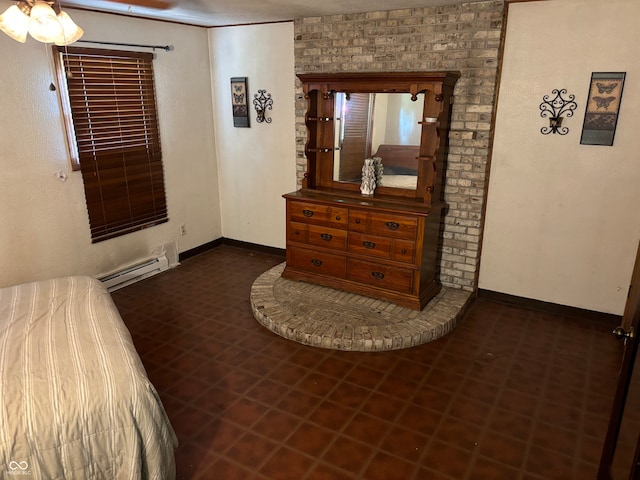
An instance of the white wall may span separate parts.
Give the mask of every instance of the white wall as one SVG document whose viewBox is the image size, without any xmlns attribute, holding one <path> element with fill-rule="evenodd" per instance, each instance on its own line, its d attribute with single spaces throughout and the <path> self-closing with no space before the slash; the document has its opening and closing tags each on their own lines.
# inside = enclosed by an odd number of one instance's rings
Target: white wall
<svg viewBox="0 0 640 480">
<path fill-rule="evenodd" d="M 26 44 L 21 44 L 0 32 L 0 90 L 2 94 L 0 113 L 0 167 L 3 173 L 0 177 L 0 286 L 56 276 L 75 274 L 100 275 L 148 257 L 156 247 L 176 242 L 180 252 L 222 237 L 216 165 L 209 54 L 206 29 L 83 11 L 68 10 L 72 17 L 86 31 L 83 39 L 144 44 L 174 45 L 173 52 L 157 51 L 154 65 L 169 217 L 168 223 L 97 244 L 91 245 L 81 174 L 70 169 L 62 120 L 56 92 L 49 91 L 49 85 L 54 77 L 50 47 L 29 38 Z M 54 174 L 60 171 L 68 176 L 66 182 L 59 181 Z M 187 236 L 180 236 L 180 224 L 186 224 Z M 13 3 L 0 1 L 0 12 Z"/>
<path fill-rule="evenodd" d="M 215 106 L 216 137 L 223 233 L 225 238 L 280 248 L 285 248 L 285 202 L 281 195 L 295 190 L 295 93 L 294 74 L 293 23 L 272 24 L 215 28 L 209 31 L 212 59 L 213 94 Z M 272 95 L 273 108 L 266 113 L 273 121 L 269 124 L 256 122 L 256 111 L 250 103 L 250 128 L 233 127 L 230 85 L 230 77 L 248 77 L 248 97 L 251 102 L 258 89 L 265 90 Z"/>
<path fill-rule="evenodd" d="M 513 3 L 509 7 L 505 50 L 499 96 L 479 282 L 479 288 L 576 307 L 617 314 L 623 312 L 640 233 L 640 136 L 637 132 L 637 120 L 640 115 L 640 65 L 636 48 L 640 43 L 640 3 L 636 0 L 551 0 L 543 2 Z M 590 78 L 593 72 L 627 72 L 614 146 L 579 145 Z M 540 134 L 540 129 L 549 122 L 540 117 L 539 104 L 555 88 L 565 88 L 576 97 L 578 107 L 573 117 L 564 121 L 570 132 L 565 136 Z"/>
</svg>

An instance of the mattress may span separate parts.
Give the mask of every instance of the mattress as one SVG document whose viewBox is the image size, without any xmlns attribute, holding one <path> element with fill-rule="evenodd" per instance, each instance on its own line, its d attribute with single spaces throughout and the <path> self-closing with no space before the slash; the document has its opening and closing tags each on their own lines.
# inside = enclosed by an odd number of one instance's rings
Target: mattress
<svg viewBox="0 0 640 480">
<path fill-rule="evenodd" d="M 177 445 L 177 439 L 156 390 L 149 380 L 130 336 L 109 294 L 99 281 L 88 277 L 66 277 L 0 289 L 0 478 L 69 479 L 175 479 L 174 449 Z"/>
<path fill-rule="evenodd" d="M 383 175 L 379 184 L 381 186 L 399 188 L 416 190 L 417 186 L 417 175 L 391 175 L 383 174 Z"/>
</svg>

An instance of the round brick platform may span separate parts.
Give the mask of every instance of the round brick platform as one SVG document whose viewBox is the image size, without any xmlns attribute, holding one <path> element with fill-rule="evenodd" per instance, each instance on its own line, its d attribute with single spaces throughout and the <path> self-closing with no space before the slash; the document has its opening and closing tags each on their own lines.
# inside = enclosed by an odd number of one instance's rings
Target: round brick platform
<svg viewBox="0 0 640 480">
<path fill-rule="evenodd" d="M 425 343 L 445 335 L 453 329 L 469 303 L 471 292 L 443 287 L 440 293 L 421 311 L 414 311 L 391 303 L 308 283 L 288 280 L 280 276 L 286 264 L 282 263 L 262 274 L 253 283 L 250 296 L 253 313 L 258 322 L 276 334 L 303 344 L 339 350 L 358 351 L 380 351 L 407 348 Z"/>
</svg>

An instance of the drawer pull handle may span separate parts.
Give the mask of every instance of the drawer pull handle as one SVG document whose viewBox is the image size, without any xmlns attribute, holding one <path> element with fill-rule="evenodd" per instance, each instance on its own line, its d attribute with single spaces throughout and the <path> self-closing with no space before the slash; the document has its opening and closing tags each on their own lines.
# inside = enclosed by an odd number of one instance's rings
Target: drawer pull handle
<svg viewBox="0 0 640 480">
<path fill-rule="evenodd" d="M 302 210 L 303 215 L 306 217 L 312 217 L 314 213 L 312 210 L 304 209 L 306 210 Z"/>
<path fill-rule="evenodd" d="M 371 275 L 377 280 L 383 280 L 385 275 L 381 272 L 373 271 L 375 272 L 371 272 Z"/>
<path fill-rule="evenodd" d="M 361 220 L 360 222 L 360 219 L 356 219 L 355 222 L 356 224 L 360 224 Z"/>
<path fill-rule="evenodd" d="M 388 229 L 391 230 L 398 230 L 399 226 L 400 226 L 398 223 L 394 222 L 386 222 L 385 224 Z"/>
<path fill-rule="evenodd" d="M 407 250 L 403 248 L 401 251 L 401 254 L 406 254 L 407 252 Z"/>
<path fill-rule="evenodd" d="M 363 241 L 363 246 L 368 249 L 374 249 L 376 245 L 374 242 L 367 241 Z"/>
<path fill-rule="evenodd" d="M 337 216 L 335 217 L 336 221 L 340 221 L 341 219 L 341 217 L 339 216 Z"/>
<path fill-rule="evenodd" d="M 319 236 L 321 236 L 322 240 L 326 241 L 330 241 L 332 240 L 332 236 L 331 234 L 323 233 Z"/>
<path fill-rule="evenodd" d="M 319 267 L 323 264 L 322 260 L 316 259 L 311 259 L 311 262 L 314 266 Z"/>
</svg>

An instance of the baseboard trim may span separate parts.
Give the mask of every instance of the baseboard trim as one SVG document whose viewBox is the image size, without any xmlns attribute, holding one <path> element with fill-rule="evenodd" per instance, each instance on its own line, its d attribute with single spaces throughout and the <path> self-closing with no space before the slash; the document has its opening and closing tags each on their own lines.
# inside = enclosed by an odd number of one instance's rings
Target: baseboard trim
<svg viewBox="0 0 640 480">
<path fill-rule="evenodd" d="M 223 241 L 222 237 L 193 248 L 180 253 L 178 257 L 179 261 L 183 261 L 187 259 L 195 256 L 222 245 Z"/>
<path fill-rule="evenodd" d="M 482 289 L 478 289 L 478 297 L 526 308 L 557 314 L 593 320 L 599 320 L 619 324 L 622 316 L 569 306 L 562 305 L 524 297 L 521 297 L 509 294 Z"/>
<path fill-rule="evenodd" d="M 223 245 L 228 245 L 269 254 L 281 256 L 284 258 L 286 255 L 286 250 L 274 247 L 272 247 L 221 237 L 215 240 L 193 248 L 179 254 L 179 261 L 182 261 Z"/>
<path fill-rule="evenodd" d="M 264 253 L 276 255 L 284 257 L 286 256 L 286 250 L 284 249 L 273 247 L 247 242 L 231 239 L 223 238 L 223 244 L 241 248 L 243 248 Z"/>
</svg>

